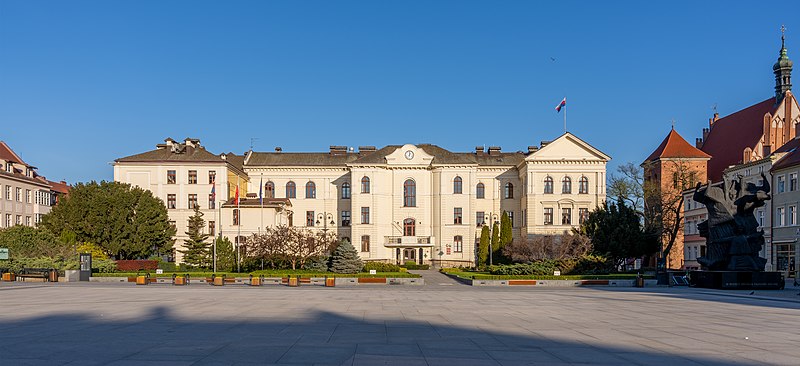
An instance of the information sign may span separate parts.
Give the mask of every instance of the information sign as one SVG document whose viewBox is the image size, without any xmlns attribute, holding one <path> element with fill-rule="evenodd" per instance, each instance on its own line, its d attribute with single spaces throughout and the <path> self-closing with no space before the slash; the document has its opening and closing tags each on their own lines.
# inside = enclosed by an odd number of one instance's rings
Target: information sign
<svg viewBox="0 0 800 366">
<path fill-rule="evenodd" d="M 7 260 L 9 257 L 9 249 L 7 248 L 0 248 L 0 260 Z"/>
</svg>

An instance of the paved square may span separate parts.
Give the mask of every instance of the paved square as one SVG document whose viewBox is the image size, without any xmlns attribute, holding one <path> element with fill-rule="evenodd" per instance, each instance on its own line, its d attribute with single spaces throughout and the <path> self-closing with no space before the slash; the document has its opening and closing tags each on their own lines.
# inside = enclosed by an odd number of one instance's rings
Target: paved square
<svg viewBox="0 0 800 366">
<path fill-rule="evenodd" d="M 767 300 L 745 294 L 681 288 L 634 289 L 573 288 L 569 289 L 474 288 L 431 277 L 426 286 L 366 286 L 347 288 L 230 286 L 219 288 L 198 284 L 182 287 L 163 285 L 137 286 L 126 284 L 0 284 L 0 364 L 7 365 L 247 365 L 555 365 L 578 364 L 698 365 L 767 364 L 797 365 L 800 358 L 800 302 L 793 298 Z"/>
</svg>

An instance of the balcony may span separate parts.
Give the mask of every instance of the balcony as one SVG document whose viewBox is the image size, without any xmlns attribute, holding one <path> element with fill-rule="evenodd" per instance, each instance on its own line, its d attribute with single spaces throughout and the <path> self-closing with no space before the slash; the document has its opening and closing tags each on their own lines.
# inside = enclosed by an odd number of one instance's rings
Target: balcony
<svg viewBox="0 0 800 366">
<path fill-rule="evenodd" d="M 428 236 L 385 236 L 385 247 L 432 247 L 435 243 L 435 238 Z"/>
</svg>

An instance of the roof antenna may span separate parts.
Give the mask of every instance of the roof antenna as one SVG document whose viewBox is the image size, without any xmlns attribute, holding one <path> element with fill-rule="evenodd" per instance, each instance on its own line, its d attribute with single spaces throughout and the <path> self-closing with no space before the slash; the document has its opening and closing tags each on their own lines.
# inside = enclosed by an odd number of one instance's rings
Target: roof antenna
<svg viewBox="0 0 800 366">
<path fill-rule="evenodd" d="M 254 145 L 255 141 L 259 139 L 260 138 L 251 137 L 250 140 L 250 151 L 253 151 L 254 147 Z"/>
<path fill-rule="evenodd" d="M 675 128 L 675 120 L 673 117 L 671 121 L 672 126 L 672 130 L 676 129 Z"/>
</svg>

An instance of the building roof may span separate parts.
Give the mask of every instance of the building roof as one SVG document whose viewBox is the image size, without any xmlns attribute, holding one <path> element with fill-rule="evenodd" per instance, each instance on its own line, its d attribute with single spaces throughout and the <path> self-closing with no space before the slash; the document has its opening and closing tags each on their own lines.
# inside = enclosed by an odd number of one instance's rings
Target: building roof
<svg viewBox="0 0 800 366">
<path fill-rule="evenodd" d="M 203 147 L 186 147 L 183 151 L 175 152 L 169 148 L 163 148 L 161 147 L 154 150 L 121 158 L 115 160 L 115 162 L 209 162 L 224 163 L 221 157 L 205 150 Z"/>
<path fill-rule="evenodd" d="M 645 161 L 652 161 L 664 158 L 711 158 L 711 156 L 690 144 L 673 129 L 669 133 L 653 153 L 651 153 Z"/>
<path fill-rule="evenodd" d="M 772 171 L 793 166 L 800 165 L 800 136 L 798 136 L 786 143 L 772 154 L 784 153 L 788 153 L 773 163 L 771 170 Z"/>
<path fill-rule="evenodd" d="M 768 113 L 772 113 L 776 107 L 775 98 L 773 97 L 724 117 L 714 122 L 700 149 L 711 156 L 708 166 L 708 178 L 714 181 L 721 180 L 723 171 L 729 166 L 741 163 L 744 149 L 748 147 L 752 149 L 757 145 L 763 134 L 763 117 Z"/>
<path fill-rule="evenodd" d="M 278 152 L 252 152 L 246 163 L 247 166 L 343 166 L 358 159 L 359 155 L 355 153 L 350 153 L 334 154 L 318 152 L 314 153 L 300 153 Z"/>
<path fill-rule="evenodd" d="M 69 185 L 64 181 L 57 182 L 49 181 L 50 180 L 46 181 L 49 183 L 52 191 L 63 194 L 68 194 L 70 189 Z"/>
<path fill-rule="evenodd" d="M 27 165 L 4 141 L 0 141 L 0 159 L 20 164 Z"/>
</svg>

